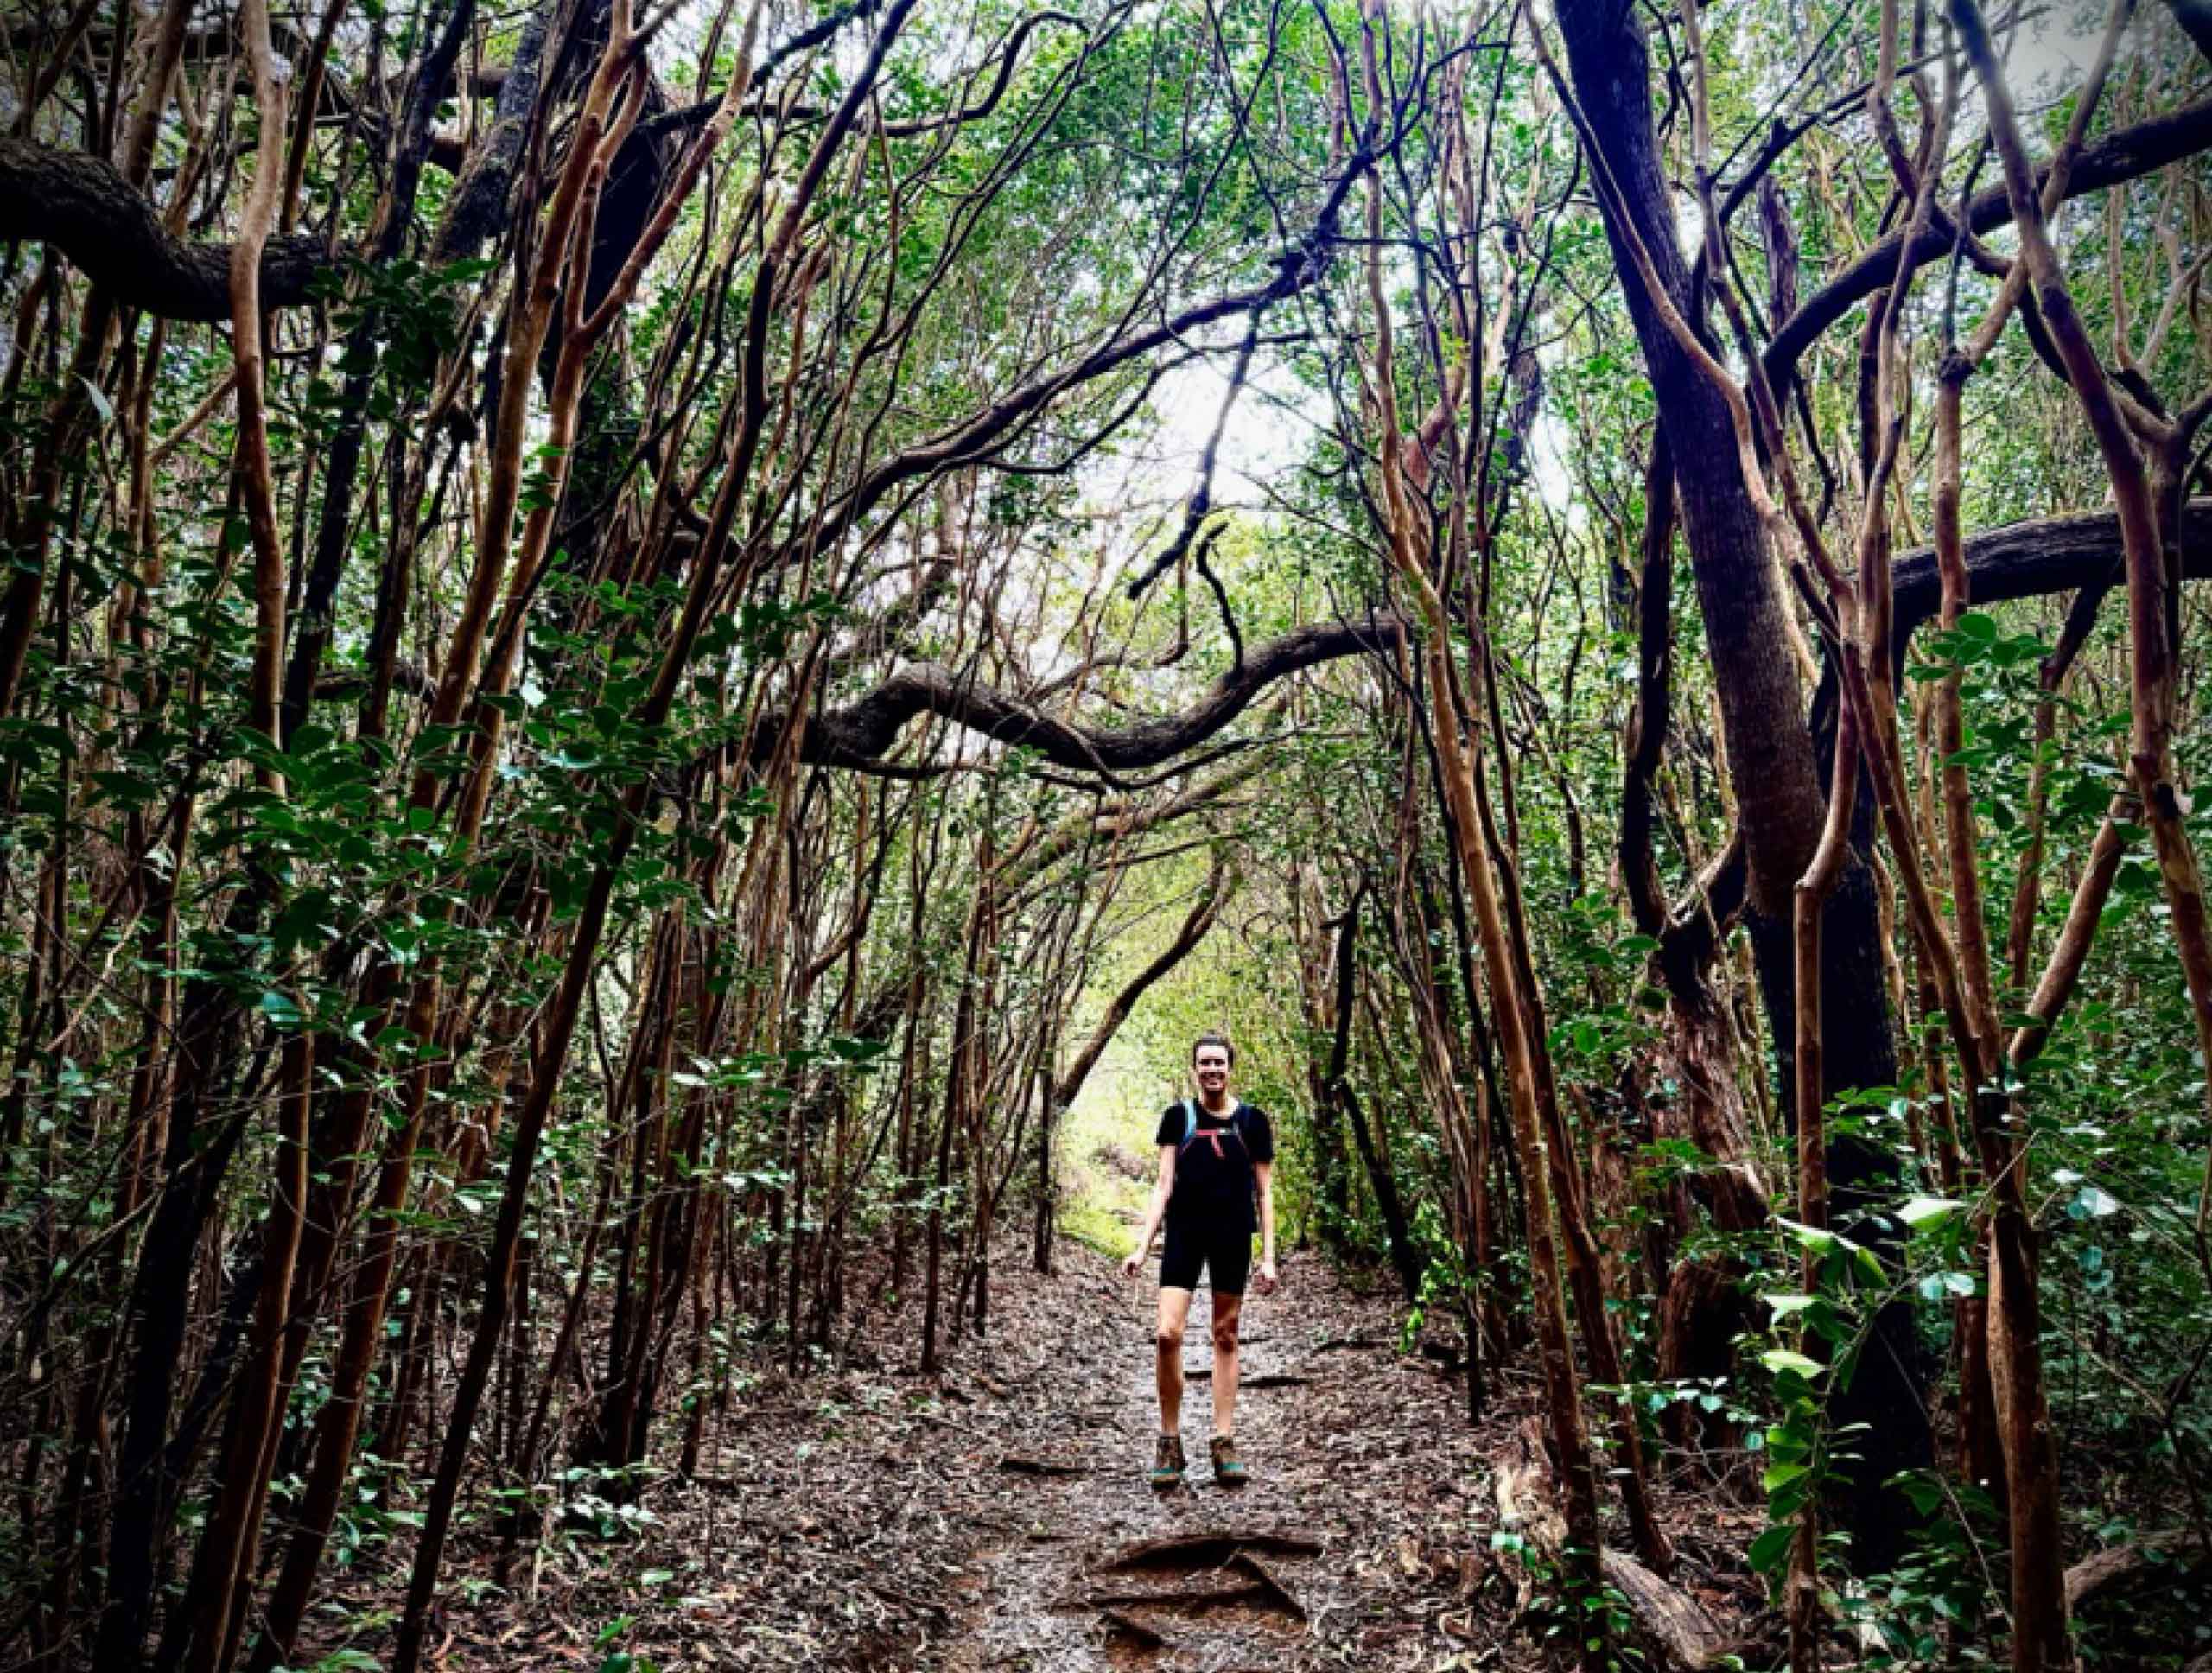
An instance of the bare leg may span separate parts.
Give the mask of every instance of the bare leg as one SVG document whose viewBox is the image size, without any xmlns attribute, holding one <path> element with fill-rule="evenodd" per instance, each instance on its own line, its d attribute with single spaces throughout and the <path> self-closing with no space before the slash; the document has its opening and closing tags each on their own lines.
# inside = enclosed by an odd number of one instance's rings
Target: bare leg
<svg viewBox="0 0 2212 1673">
<path fill-rule="evenodd" d="M 1216 1289 L 1211 1297 L 1211 1338 L 1213 1347 L 1212 1404 L 1214 1435 L 1234 1436 L 1234 1414 L 1239 1379 L 1239 1324 L 1243 1295 L 1225 1295 Z"/>
<path fill-rule="evenodd" d="M 1193 1295 L 1190 1288 L 1163 1288 L 1159 1290 L 1156 1335 L 1156 1381 L 1160 1413 L 1160 1432 L 1164 1434 L 1179 1434 L 1184 1383 L 1182 1352 L 1187 1318 Z"/>
</svg>

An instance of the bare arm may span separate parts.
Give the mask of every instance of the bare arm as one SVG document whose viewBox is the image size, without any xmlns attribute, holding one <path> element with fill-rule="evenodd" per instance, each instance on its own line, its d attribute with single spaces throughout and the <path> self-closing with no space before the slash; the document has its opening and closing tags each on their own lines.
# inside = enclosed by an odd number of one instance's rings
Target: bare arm
<svg viewBox="0 0 2212 1673">
<path fill-rule="evenodd" d="M 1271 1288 L 1275 1282 L 1275 1218 L 1272 1191 L 1272 1161 L 1255 1162 L 1255 1172 L 1259 1199 L 1262 1240 L 1262 1275 L 1263 1285 Z"/>
<path fill-rule="evenodd" d="M 1173 1193 L 1178 1147 L 1171 1143 L 1159 1146 L 1160 1167 L 1159 1177 L 1134 1251 L 1123 1262 L 1123 1271 L 1135 1277 L 1148 1255 L 1156 1233 L 1163 1219 Z"/>
</svg>

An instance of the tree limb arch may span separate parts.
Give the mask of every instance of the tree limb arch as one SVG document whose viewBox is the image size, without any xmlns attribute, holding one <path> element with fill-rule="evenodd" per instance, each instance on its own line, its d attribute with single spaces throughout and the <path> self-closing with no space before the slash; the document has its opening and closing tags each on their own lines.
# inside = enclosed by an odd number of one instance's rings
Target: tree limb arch
<svg viewBox="0 0 2212 1673">
<path fill-rule="evenodd" d="M 2109 188 L 2212 148 L 2212 99 L 2113 132 L 2080 153 L 2065 186 L 2068 199 Z M 1891 284 L 1897 279 L 1903 232 L 1883 238 L 1811 296 L 1776 332 L 1763 357 L 1768 374 L 1778 391 L 1788 385 L 1802 355 L 1857 302 Z M 1916 238 L 1910 255 L 1914 269 L 1948 256 L 1957 239 L 1956 221 L 1939 208 Z M 2006 191 L 2002 183 L 1982 190 L 1968 201 L 1967 217 L 1970 231 L 1981 234 L 2009 223 L 2012 218 Z"/>
<path fill-rule="evenodd" d="M 169 320 L 212 323 L 228 321 L 230 244 L 182 239 L 167 230 L 151 203 L 102 157 L 0 137 L 0 242 L 34 241 L 48 245 L 122 303 Z M 334 265 L 321 238 L 302 234 L 270 239 L 263 258 L 260 295 L 264 308 L 295 306 L 308 300 L 314 282 Z"/>
<path fill-rule="evenodd" d="M 808 764 L 866 770 L 877 767 L 909 722 L 925 714 L 943 717 L 1005 746 L 1033 749 L 1052 764 L 1071 771 L 1116 773 L 1159 766 L 1211 739 L 1243 713 L 1268 684 L 1304 669 L 1351 655 L 1393 652 L 1403 640 L 1407 624 L 1396 617 L 1376 616 L 1357 623 L 1316 625 L 1298 628 L 1248 654 L 1242 665 L 1221 676 L 1195 705 L 1184 712 L 1112 728 L 1094 728 L 1054 716 L 1026 700 L 974 684 L 941 664 L 918 664 L 899 671 L 849 707 L 810 717 L 800 744 L 800 758 Z M 774 737 L 783 729 L 772 722 L 759 728 L 761 736 Z"/>
<path fill-rule="evenodd" d="M 1970 601 L 1974 607 L 2110 584 L 2119 580 L 2122 555 L 2117 513 L 2106 510 L 2022 521 L 1986 531 L 1966 542 Z M 1936 617 L 1940 603 L 1940 581 L 1932 549 L 1922 549 L 1897 557 L 1893 569 L 1895 636 L 1900 649 L 1914 629 Z M 2212 498 L 2191 500 L 2184 509 L 2181 543 L 2181 572 L 2185 579 L 2212 579 Z"/>
<path fill-rule="evenodd" d="M 1054 1105 L 1061 1112 L 1071 1107 L 1089 1077 L 1146 991 L 1167 975 L 1205 940 L 1234 891 L 1220 855 L 1217 853 L 1198 898 L 1173 941 L 1119 991 L 1107 1007 L 1092 1034 L 1053 1086 Z"/>
</svg>

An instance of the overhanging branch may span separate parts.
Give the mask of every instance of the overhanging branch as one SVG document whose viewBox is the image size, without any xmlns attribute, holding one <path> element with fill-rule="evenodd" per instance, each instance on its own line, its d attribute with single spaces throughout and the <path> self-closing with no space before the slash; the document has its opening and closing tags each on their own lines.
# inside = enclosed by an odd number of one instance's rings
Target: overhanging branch
<svg viewBox="0 0 2212 1673">
<path fill-rule="evenodd" d="M 1114 728 L 1092 728 L 1057 717 L 1024 700 L 969 681 L 939 664 L 919 664 L 900 671 L 849 707 L 809 718 L 800 744 L 800 759 L 810 764 L 867 770 L 876 767 L 910 722 L 925 714 L 939 716 L 1010 747 L 1033 748 L 1052 764 L 1073 771 L 1116 773 L 1159 766 L 1204 743 L 1230 724 L 1270 684 L 1307 667 L 1357 654 L 1390 652 L 1402 641 L 1406 625 L 1398 618 L 1377 616 L 1359 623 L 1304 627 L 1256 649 L 1237 667 L 1220 677 L 1192 708 L 1181 713 Z M 765 739 L 782 735 L 782 723 L 772 716 L 756 730 Z"/>
<path fill-rule="evenodd" d="M 2079 154 L 2066 184 L 2069 199 L 2126 182 L 2212 148 L 2212 99 L 2113 133 Z M 1779 391 L 1793 379 L 1797 362 L 1813 344 L 1858 302 L 1898 278 L 1903 231 L 1879 240 L 1810 297 L 1777 328 L 1763 357 L 1769 377 Z M 1938 209 L 1916 239 L 1909 258 L 1910 270 L 1948 256 L 1956 241 L 1956 222 Z M 1974 233 L 1986 232 L 2009 223 L 2012 217 L 2005 188 L 2000 184 L 1979 192 L 1967 204 L 1967 222 Z"/>
<path fill-rule="evenodd" d="M 1111 1000 L 1092 1035 L 1054 1086 L 1054 1105 L 1062 1111 L 1071 1106 L 1087 1078 L 1144 993 L 1182 962 L 1204 939 L 1217 919 L 1231 892 L 1220 859 L 1217 856 L 1199 895 L 1176 937 L 1164 951 L 1141 970 Z"/>
<path fill-rule="evenodd" d="M 1974 607 L 2105 585 L 2117 581 L 2123 556 L 2116 512 L 2103 511 L 2028 520 L 1992 529 L 1967 540 L 1966 550 L 1971 603 Z M 1914 629 L 1937 615 L 1941 588 L 1933 551 L 1924 549 L 1897 557 L 1893 568 L 1894 635 L 1900 650 Z M 2181 542 L 2181 574 L 2187 579 L 2212 579 L 2212 499 L 2197 499 L 2184 508 Z"/>
<path fill-rule="evenodd" d="M 0 240 L 47 243 L 119 302 L 155 316 L 186 321 L 218 322 L 229 319 L 229 244 L 187 241 L 169 232 L 148 200 L 103 157 L 55 149 L 18 138 L 0 137 Z M 263 257 L 260 296 L 265 308 L 294 306 L 308 301 L 315 281 L 335 265 L 321 239 L 308 234 L 270 239 Z"/>
</svg>

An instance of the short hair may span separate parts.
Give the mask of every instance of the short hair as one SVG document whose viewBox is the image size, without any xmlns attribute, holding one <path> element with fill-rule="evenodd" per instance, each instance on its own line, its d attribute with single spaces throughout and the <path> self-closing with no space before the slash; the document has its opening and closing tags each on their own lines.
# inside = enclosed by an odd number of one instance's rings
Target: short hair
<svg viewBox="0 0 2212 1673">
<path fill-rule="evenodd" d="M 1230 1066 L 1234 1066 L 1236 1057 L 1235 1046 L 1224 1034 L 1216 1032 L 1207 1032 L 1200 1035 L 1194 1040 L 1192 1049 L 1192 1059 L 1194 1064 L 1200 1051 L 1207 1046 L 1218 1046 L 1227 1054 Z"/>
</svg>

